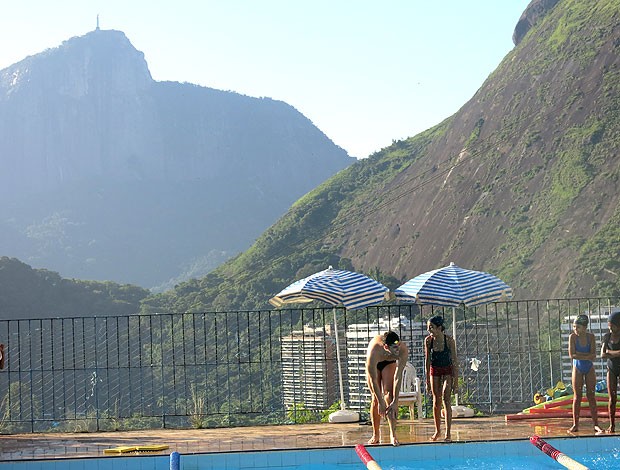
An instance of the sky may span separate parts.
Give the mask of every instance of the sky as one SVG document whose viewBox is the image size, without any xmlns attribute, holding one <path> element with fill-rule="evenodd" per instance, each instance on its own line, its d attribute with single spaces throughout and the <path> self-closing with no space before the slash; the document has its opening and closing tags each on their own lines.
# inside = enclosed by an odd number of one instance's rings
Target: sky
<svg viewBox="0 0 620 470">
<path fill-rule="evenodd" d="M 98 14 L 100 28 L 123 31 L 135 48 L 143 52 L 154 80 L 186 82 L 255 97 L 267 97 L 288 103 L 312 121 L 324 134 L 354 157 L 363 158 L 399 140 L 416 135 L 455 113 L 470 99 L 513 47 L 512 36 L 516 22 L 531 0 L 175 0 L 0 0 L 0 70 L 26 57 L 57 46 L 74 36 L 81 36 L 96 28 Z"/>
</svg>

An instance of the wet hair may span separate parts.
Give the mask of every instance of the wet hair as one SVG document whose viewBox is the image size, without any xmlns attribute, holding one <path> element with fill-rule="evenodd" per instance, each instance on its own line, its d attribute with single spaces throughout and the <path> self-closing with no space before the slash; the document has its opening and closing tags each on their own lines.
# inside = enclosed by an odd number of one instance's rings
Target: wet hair
<svg viewBox="0 0 620 470">
<path fill-rule="evenodd" d="M 611 313 L 608 318 L 608 322 L 617 326 L 620 326 L 620 311 L 615 311 Z"/>
<path fill-rule="evenodd" d="M 382 335 L 382 339 L 384 344 L 390 346 L 400 341 L 398 334 L 392 331 L 388 331 Z"/>
<path fill-rule="evenodd" d="M 445 328 L 444 323 L 444 319 L 442 316 L 436 315 L 429 319 L 428 321 L 437 327 L 440 327 L 444 332 Z"/>
<path fill-rule="evenodd" d="M 575 319 L 573 323 L 577 325 L 581 325 L 587 327 L 589 323 L 589 319 L 587 315 L 583 314 L 579 314 Z"/>
</svg>

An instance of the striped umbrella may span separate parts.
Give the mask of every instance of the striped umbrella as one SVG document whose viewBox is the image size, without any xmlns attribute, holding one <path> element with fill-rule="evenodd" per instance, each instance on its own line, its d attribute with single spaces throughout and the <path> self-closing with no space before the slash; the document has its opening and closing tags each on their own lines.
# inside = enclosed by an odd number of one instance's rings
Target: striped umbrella
<svg viewBox="0 0 620 470">
<path fill-rule="evenodd" d="M 503 281 L 489 273 L 464 269 L 452 263 L 448 266 L 419 275 L 400 286 L 394 292 L 397 299 L 422 304 L 457 307 L 461 305 L 470 306 L 475 306 L 507 299 L 512 297 L 512 289 Z"/>
<path fill-rule="evenodd" d="M 383 301 L 388 288 L 377 281 L 359 273 L 343 270 L 335 270 L 330 266 L 329 268 L 293 283 L 268 301 L 277 308 L 287 304 L 304 303 L 316 300 L 322 301 L 332 306 L 343 305 L 348 309 L 358 309 L 377 304 Z"/>
<path fill-rule="evenodd" d="M 280 307 L 286 304 L 306 303 L 316 300 L 322 301 L 334 307 L 341 304 L 348 309 L 358 309 L 377 304 L 383 301 L 388 288 L 377 281 L 359 273 L 343 270 L 336 270 L 329 266 L 329 268 L 297 281 L 287 287 L 268 301 L 275 307 Z M 359 413 L 347 410 L 345 402 L 336 313 L 335 307 L 333 310 L 338 371 L 341 403 L 341 410 L 330 414 L 329 422 L 353 422 L 359 420 Z"/>
<path fill-rule="evenodd" d="M 455 341 L 457 333 L 456 328 L 456 312 L 455 308 L 461 305 L 470 306 L 475 306 L 512 298 L 512 289 L 503 281 L 489 273 L 464 269 L 450 263 L 451 265 L 416 276 L 399 287 L 394 292 L 396 298 L 402 301 L 433 305 L 453 307 L 452 326 L 452 331 Z M 457 407 L 458 405 L 458 395 L 455 396 Z"/>
</svg>

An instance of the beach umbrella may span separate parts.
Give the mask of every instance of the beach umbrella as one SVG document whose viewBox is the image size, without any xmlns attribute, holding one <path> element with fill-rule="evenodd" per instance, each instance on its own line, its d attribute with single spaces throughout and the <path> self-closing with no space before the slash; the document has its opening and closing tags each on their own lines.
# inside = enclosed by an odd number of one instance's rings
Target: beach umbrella
<svg viewBox="0 0 620 470">
<path fill-rule="evenodd" d="M 461 305 L 470 306 L 475 306 L 508 299 L 512 297 L 512 289 L 500 279 L 490 273 L 465 269 L 458 267 L 453 262 L 449 265 L 417 276 L 409 280 L 394 291 L 396 299 L 423 304 L 456 307 Z"/>
<path fill-rule="evenodd" d="M 453 307 L 452 324 L 452 330 L 455 341 L 457 336 L 456 327 L 456 306 L 476 306 L 508 299 L 512 297 L 512 289 L 500 279 L 490 273 L 465 269 L 450 262 L 450 265 L 418 275 L 397 288 L 394 292 L 396 299 L 407 302 L 414 302 L 422 304 Z"/>
<path fill-rule="evenodd" d="M 377 304 L 383 301 L 388 288 L 379 282 L 360 273 L 334 269 L 330 265 L 329 268 L 297 281 L 293 283 L 268 301 L 277 308 L 287 304 L 305 303 L 317 300 L 324 302 L 334 307 L 341 305 L 348 309 L 358 309 Z M 338 422 L 357 421 L 359 417 L 358 413 L 347 410 L 345 403 L 336 312 L 333 308 L 336 347 L 341 404 L 341 410 L 331 414 L 329 418 L 330 422 Z"/>
</svg>

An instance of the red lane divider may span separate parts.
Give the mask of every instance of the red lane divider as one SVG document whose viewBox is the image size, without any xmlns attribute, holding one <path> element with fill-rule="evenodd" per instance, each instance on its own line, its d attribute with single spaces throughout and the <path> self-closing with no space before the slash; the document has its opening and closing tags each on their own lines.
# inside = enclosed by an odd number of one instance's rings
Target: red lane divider
<svg viewBox="0 0 620 470">
<path fill-rule="evenodd" d="M 544 441 L 543 439 L 536 435 L 530 436 L 530 442 L 543 452 L 555 460 L 562 465 L 570 470 L 589 470 L 589 468 L 578 462 L 574 460 Z"/>
<path fill-rule="evenodd" d="M 378 464 L 362 444 L 355 445 L 355 450 L 358 456 L 366 466 L 368 470 L 382 470 Z"/>
</svg>

